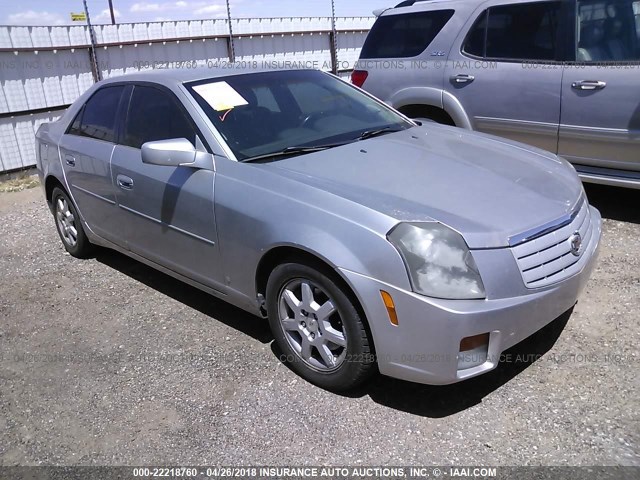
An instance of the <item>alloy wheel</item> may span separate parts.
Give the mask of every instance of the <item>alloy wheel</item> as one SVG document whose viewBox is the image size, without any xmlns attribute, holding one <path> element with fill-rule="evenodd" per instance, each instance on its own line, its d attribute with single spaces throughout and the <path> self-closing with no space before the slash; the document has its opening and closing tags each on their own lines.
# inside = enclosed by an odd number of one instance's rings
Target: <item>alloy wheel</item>
<svg viewBox="0 0 640 480">
<path fill-rule="evenodd" d="M 78 231 L 76 227 L 74 214 L 72 212 L 66 199 L 62 197 L 58 197 L 56 201 L 56 210 L 55 215 L 58 228 L 63 239 L 69 247 L 75 247 L 78 241 Z"/>
<path fill-rule="evenodd" d="M 281 326 L 287 341 L 297 355 L 308 365 L 317 371 L 328 372 L 336 370 L 345 362 L 347 350 L 347 336 L 342 320 L 334 302 L 325 291 L 307 279 L 294 279 L 287 283 L 280 291 L 278 299 L 278 313 Z"/>
</svg>

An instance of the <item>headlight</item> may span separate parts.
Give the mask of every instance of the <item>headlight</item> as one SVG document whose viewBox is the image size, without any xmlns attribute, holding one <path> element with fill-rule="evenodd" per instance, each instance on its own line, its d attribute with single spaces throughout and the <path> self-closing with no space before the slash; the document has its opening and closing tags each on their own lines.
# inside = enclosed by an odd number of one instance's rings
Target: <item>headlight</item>
<svg viewBox="0 0 640 480">
<path fill-rule="evenodd" d="M 388 239 L 398 250 L 403 258 L 409 274 L 412 286 L 414 292 L 433 297 L 449 299 L 482 299 L 486 297 L 484 286 L 474 259 L 461 235 L 446 226 L 435 223 L 402 223 L 395 227 L 388 235 Z"/>
</svg>

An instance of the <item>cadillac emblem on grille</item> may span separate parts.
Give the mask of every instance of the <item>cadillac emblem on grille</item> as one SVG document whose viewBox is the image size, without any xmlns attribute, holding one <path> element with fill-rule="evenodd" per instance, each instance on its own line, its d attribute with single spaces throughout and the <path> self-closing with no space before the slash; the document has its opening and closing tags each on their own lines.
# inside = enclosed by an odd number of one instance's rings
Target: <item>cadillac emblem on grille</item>
<svg viewBox="0 0 640 480">
<path fill-rule="evenodd" d="M 570 249 L 571 247 L 571 253 L 575 256 L 580 256 L 580 252 L 582 244 L 582 238 L 580 233 L 579 232 L 575 232 L 569 239 Z"/>
</svg>

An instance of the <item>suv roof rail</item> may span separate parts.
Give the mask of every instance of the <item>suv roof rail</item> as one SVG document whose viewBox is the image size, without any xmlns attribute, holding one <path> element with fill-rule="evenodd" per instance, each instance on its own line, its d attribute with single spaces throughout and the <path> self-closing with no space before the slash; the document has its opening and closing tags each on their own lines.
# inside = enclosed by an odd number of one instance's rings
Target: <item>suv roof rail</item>
<svg viewBox="0 0 640 480">
<path fill-rule="evenodd" d="M 379 17 L 385 12 L 392 9 L 397 8 L 406 7 L 414 5 L 416 3 L 420 2 L 433 1 L 431 0 L 405 0 L 400 3 L 395 6 L 396 7 L 391 7 L 379 9 L 374 10 L 373 13 L 375 17 Z"/>
<path fill-rule="evenodd" d="M 432 1 L 430 0 L 405 0 L 395 6 L 394 8 L 398 8 L 411 6 L 415 4 L 416 3 L 428 1 Z"/>
</svg>

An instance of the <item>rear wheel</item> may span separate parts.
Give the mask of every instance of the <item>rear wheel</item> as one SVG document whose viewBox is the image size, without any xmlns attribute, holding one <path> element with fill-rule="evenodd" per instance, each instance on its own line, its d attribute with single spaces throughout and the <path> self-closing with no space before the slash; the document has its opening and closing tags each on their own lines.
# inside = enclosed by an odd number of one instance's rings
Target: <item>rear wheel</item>
<svg viewBox="0 0 640 480">
<path fill-rule="evenodd" d="M 60 188 L 56 187 L 52 193 L 52 201 L 55 220 L 58 233 L 65 248 L 72 256 L 79 258 L 85 258 L 90 255 L 93 250 L 93 246 L 89 241 L 85 233 L 79 216 L 75 206 L 66 193 Z"/>
<path fill-rule="evenodd" d="M 267 286 L 267 305 L 269 321 L 273 335 L 283 354 L 283 359 L 302 377 L 315 384 L 330 390 L 345 390 L 353 388 L 364 382 L 374 372 L 374 360 L 368 333 L 357 309 L 347 295 L 328 275 L 308 266 L 295 263 L 288 263 L 276 267 L 269 278 Z"/>
</svg>

